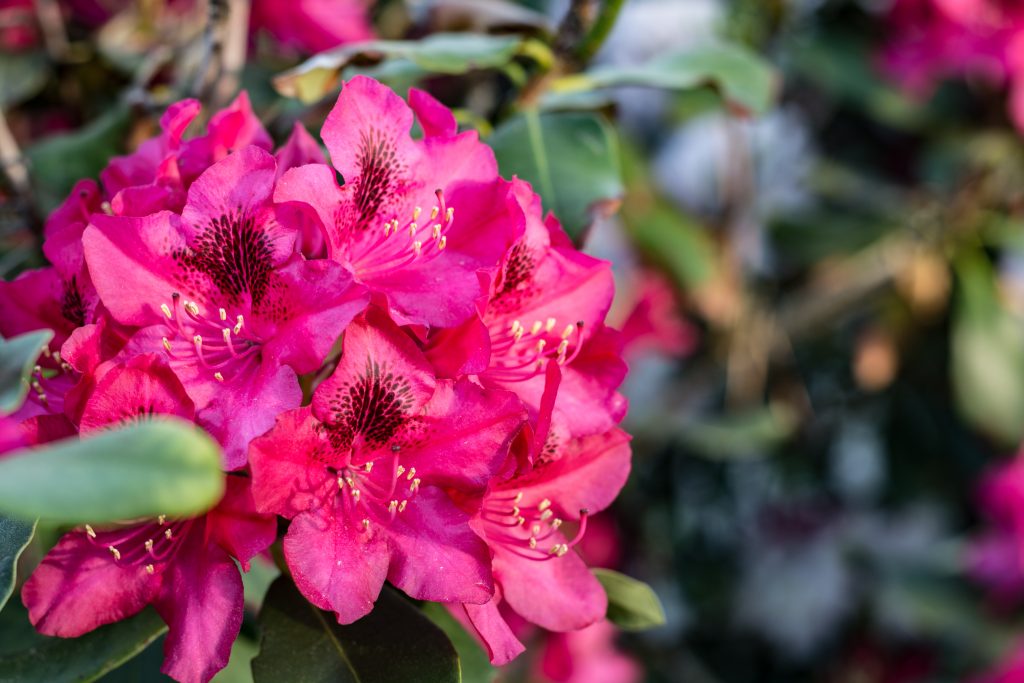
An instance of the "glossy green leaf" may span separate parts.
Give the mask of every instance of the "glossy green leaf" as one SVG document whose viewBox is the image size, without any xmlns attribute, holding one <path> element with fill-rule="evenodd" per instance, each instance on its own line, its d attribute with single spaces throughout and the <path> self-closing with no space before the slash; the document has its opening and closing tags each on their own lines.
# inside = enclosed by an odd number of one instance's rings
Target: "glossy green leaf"
<svg viewBox="0 0 1024 683">
<path fill-rule="evenodd" d="M 713 87 L 728 104 L 744 112 L 758 114 L 766 112 L 774 101 L 778 85 L 778 78 L 773 68 L 759 56 L 740 46 L 727 44 L 713 44 L 693 50 L 668 54 L 639 65 L 607 65 L 595 67 L 583 73 L 564 77 L 553 83 L 551 94 L 541 103 L 547 108 L 559 106 L 564 97 L 591 90 L 621 86 L 640 86 L 676 90 L 686 90 L 708 86 Z"/>
<path fill-rule="evenodd" d="M 14 588 L 16 576 L 16 571 L 18 559 L 32 538 L 35 528 L 35 522 L 27 522 L 0 517 L 0 611 L 4 608 Z"/>
<path fill-rule="evenodd" d="M 135 656 L 167 629 L 157 613 L 150 609 L 126 620 L 102 627 L 78 638 L 69 639 L 43 636 L 37 633 L 28 621 L 27 614 L 23 606 L 15 601 L 0 614 L 0 683 L 86 683 L 95 680 Z"/>
<path fill-rule="evenodd" d="M 604 118 L 593 113 L 540 113 L 528 110 L 502 124 L 488 140 L 496 154 L 502 174 L 507 177 L 515 175 L 530 182 L 542 198 L 546 209 L 554 211 L 571 237 L 578 238 L 597 214 L 611 213 L 619 204 L 623 191 L 618 147 L 614 133 Z"/>
<path fill-rule="evenodd" d="M 49 212 L 64 199 L 78 180 L 84 178 L 96 177 L 108 163 L 111 157 L 122 150 L 130 118 L 130 110 L 125 106 L 119 105 L 111 108 L 104 114 L 87 125 L 73 132 L 51 136 L 26 149 L 25 154 L 29 162 L 34 193 L 43 212 Z"/>
<path fill-rule="evenodd" d="M 336 88 L 343 69 L 355 63 L 374 64 L 390 60 L 410 63 L 424 73 L 461 74 L 475 69 L 496 68 L 507 64 L 519 51 L 521 40 L 513 36 L 499 36 L 465 33 L 435 33 L 421 40 L 411 41 L 381 40 L 350 44 L 316 55 L 294 68 L 281 74 L 274 79 L 275 88 L 284 96 L 296 98 L 307 103 L 315 102 Z"/>
<path fill-rule="evenodd" d="M 977 428 L 995 438 L 1008 447 L 1018 444 L 1024 435 L 1024 321 L 1003 308 L 997 295 L 995 274 L 982 253 L 965 253 L 955 264 L 959 287 L 954 303 L 951 358 L 951 371 L 957 406 L 965 418 Z"/>
<path fill-rule="evenodd" d="M 491 665 L 487 653 L 476 638 L 467 631 L 451 614 L 444 606 L 438 603 L 427 602 L 422 605 L 422 611 L 429 618 L 446 634 L 455 648 L 461 665 L 463 683 L 492 683 L 498 674 L 498 669 Z"/>
<path fill-rule="evenodd" d="M 0 53 L 0 108 L 6 108 L 24 101 L 32 97 L 44 87 L 49 76 L 50 70 L 46 54 L 42 52 L 31 52 L 29 53 Z"/>
<path fill-rule="evenodd" d="M 205 512 L 220 499 L 224 488 L 220 449 L 213 439 L 192 425 L 176 420 L 160 419 L 81 439 L 67 439 L 42 448 L 15 452 L 0 460 L 0 510 L 12 516 L 65 524 L 98 523 L 155 516 L 189 517 Z"/>
<path fill-rule="evenodd" d="M 30 376 L 42 350 L 54 336 L 51 330 L 39 330 L 5 340 L 0 340 L 0 414 L 10 414 L 21 406 L 26 396 Z"/>
<path fill-rule="evenodd" d="M 372 613 L 353 624 L 340 626 L 333 614 L 316 609 L 298 591 L 288 577 L 279 577 L 270 588 L 259 617 L 262 633 L 261 649 L 252 666 L 255 683 L 278 683 L 285 680 L 296 683 L 456 683 L 461 680 L 459 662 L 455 649 L 444 633 L 417 609 L 392 589 L 385 587 Z"/>
<path fill-rule="evenodd" d="M 607 618 L 619 627 L 625 630 L 636 631 L 654 628 L 665 624 L 665 613 L 657 596 L 647 584 L 612 570 L 599 568 L 592 571 L 603 586 L 608 596 Z"/>
</svg>

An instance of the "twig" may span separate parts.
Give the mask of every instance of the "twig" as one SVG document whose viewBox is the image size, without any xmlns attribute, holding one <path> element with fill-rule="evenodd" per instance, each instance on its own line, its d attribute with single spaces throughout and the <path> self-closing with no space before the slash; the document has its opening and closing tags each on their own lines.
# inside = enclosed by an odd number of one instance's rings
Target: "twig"
<svg viewBox="0 0 1024 683">
<path fill-rule="evenodd" d="M 30 190 L 28 169 L 19 146 L 10 129 L 2 109 L 0 109 L 0 166 L 9 179 L 16 192 L 23 197 L 28 197 Z"/>
<path fill-rule="evenodd" d="M 605 0 L 602 4 L 597 17 L 587 34 L 575 50 L 575 58 L 580 63 L 587 63 L 596 55 L 607 38 L 615 24 L 619 14 L 624 4 L 624 0 Z"/>
<path fill-rule="evenodd" d="M 202 38 L 202 54 L 194 78 L 191 92 L 194 97 L 199 97 L 204 91 L 213 57 L 220 49 L 220 37 L 218 28 L 226 9 L 225 0 L 209 0 L 207 21 Z"/>
<path fill-rule="evenodd" d="M 60 8 L 56 0 L 35 0 L 36 14 L 42 31 L 45 44 L 48 52 L 55 61 L 64 61 L 69 54 L 69 43 L 66 30 Z"/>
</svg>

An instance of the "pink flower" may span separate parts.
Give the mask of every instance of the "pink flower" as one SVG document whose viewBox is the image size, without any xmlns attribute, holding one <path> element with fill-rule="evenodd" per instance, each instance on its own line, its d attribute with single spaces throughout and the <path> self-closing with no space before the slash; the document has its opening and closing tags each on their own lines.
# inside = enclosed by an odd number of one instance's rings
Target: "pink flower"
<svg viewBox="0 0 1024 683">
<path fill-rule="evenodd" d="M 304 205 L 324 231 L 329 257 L 351 269 L 357 279 L 385 302 L 398 323 L 446 327 L 460 324 L 474 314 L 476 301 L 482 295 L 481 276 L 490 273 L 521 229 L 522 218 L 509 194 L 508 185 L 498 177 L 493 152 L 479 141 L 476 132 L 457 134 L 453 115 L 423 91 L 410 91 L 411 108 L 391 90 L 369 78 L 357 77 L 347 83 L 321 131 L 335 169 L 345 178 L 345 185 L 338 187 L 334 170 L 324 165 L 305 165 L 283 174 L 274 197 L 277 202 Z M 427 135 L 416 141 L 410 135 L 414 110 Z"/>
<path fill-rule="evenodd" d="M 39 38 L 36 26 L 35 12 L 32 0 L 0 0 L 0 53 L 8 53 L 19 52 L 31 49 L 38 43 Z"/>
<path fill-rule="evenodd" d="M 680 315 L 677 297 L 670 281 L 664 276 L 654 271 L 640 270 L 633 292 L 632 306 L 621 325 L 622 342 L 625 354 L 630 357 L 652 350 L 674 357 L 684 357 L 693 351 L 697 343 L 698 334 L 695 328 Z"/>
<path fill-rule="evenodd" d="M 436 380 L 413 339 L 379 312 L 373 310 L 346 330 L 342 359 L 333 375 L 314 392 L 312 406 L 283 414 L 271 432 L 253 441 L 250 454 L 258 509 L 293 518 L 284 542 L 285 556 L 297 586 L 313 604 L 336 612 L 340 623 L 350 623 L 369 612 L 386 579 L 416 599 L 450 602 L 484 603 L 493 593 L 487 548 L 469 526 L 470 514 L 455 504 L 447 491 L 479 495 L 505 459 L 510 441 L 525 420 L 520 403 L 511 393 L 485 390 L 467 380 L 453 381 Z"/>
<path fill-rule="evenodd" d="M 1019 683 L 1024 680 L 1024 648 L 1019 647 L 1008 656 L 992 670 L 972 679 L 971 683 Z"/>
<path fill-rule="evenodd" d="M 275 519 L 255 513 L 246 478 L 229 476 L 224 498 L 213 511 L 197 519 L 160 519 L 96 529 L 88 525 L 65 535 L 44 559 L 23 587 L 22 597 L 35 628 L 46 635 L 76 637 L 105 624 L 124 619 L 152 603 L 170 628 L 165 647 L 164 672 L 182 682 L 206 682 L 225 665 L 241 624 L 243 608 L 243 589 L 235 558 L 247 569 L 249 559 L 269 546 L 276 534 Z M 116 424 L 148 419 L 157 414 L 171 414 L 190 420 L 194 409 L 179 381 L 159 355 L 137 356 L 124 365 L 110 368 L 101 376 L 85 406 L 81 425 L 84 433 Z"/>
<path fill-rule="evenodd" d="M 518 470 L 510 479 L 493 479 L 472 522 L 474 530 L 487 542 L 492 554 L 492 568 L 502 602 L 528 621 L 551 631 L 562 632 L 580 630 L 603 619 L 608 605 L 604 590 L 573 548 L 584 535 L 588 515 L 608 507 L 624 484 L 630 469 L 629 436 L 617 429 L 600 435 L 572 437 L 556 423 L 549 433 L 539 432 L 529 453 L 518 453 Z M 486 644 L 494 664 L 505 664 L 523 649 L 498 612 L 498 599 L 484 605 L 464 605 L 467 615 Z M 568 524 L 577 528 L 571 540 L 563 534 L 562 526 Z"/>
<path fill-rule="evenodd" d="M 639 683 L 643 676 L 643 671 L 636 661 L 625 654 L 616 647 L 615 638 L 618 632 L 610 622 L 602 620 L 581 630 L 567 633 L 553 633 L 546 636 L 538 667 L 541 680 L 556 683 Z"/>
<path fill-rule="evenodd" d="M 269 33 L 280 45 L 294 48 L 305 53 L 321 52 L 346 43 L 370 40 L 375 37 L 369 19 L 370 0 L 297 0 L 285 3 L 278 0 L 253 0 L 250 21 L 250 32 L 257 35 L 263 31 Z"/>
<path fill-rule="evenodd" d="M 998 607 L 1012 610 L 1024 596 L 1024 461 L 1018 456 L 989 473 L 984 477 L 978 491 L 979 503 L 982 514 L 990 521 L 990 529 L 972 543 L 968 551 L 968 570 L 977 581 L 987 587 Z"/>
<path fill-rule="evenodd" d="M 577 252 L 554 218 L 542 219 L 540 198 L 523 181 L 513 181 L 513 193 L 525 216 L 525 233 L 506 253 L 481 315 L 457 329 L 438 332 L 430 341 L 429 357 L 443 376 L 478 375 L 483 385 L 514 391 L 536 416 L 545 387 L 544 368 L 551 359 L 561 366 L 562 379 L 555 405 L 574 435 L 604 433 L 620 422 L 626 411 L 626 401 L 616 390 L 625 377 L 626 367 L 621 358 L 621 343 L 617 332 L 602 325 L 611 303 L 614 286 L 610 264 Z"/>
<path fill-rule="evenodd" d="M 982 78 L 998 84 L 1008 84 L 1010 91 L 1010 115 L 1019 129 L 1024 130 L 1024 6 L 992 0 L 897 0 L 890 11 L 891 39 L 882 54 L 882 66 L 916 96 L 926 96 L 937 81 L 944 78 L 969 76 Z"/>
<path fill-rule="evenodd" d="M 88 265 L 102 302 L 120 324 L 142 328 L 130 341 L 126 353 L 163 352 L 197 407 L 197 420 L 224 444 L 228 469 L 242 467 L 249 440 L 270 428 L 278 412 L 299 406 L 301 394 L 296 375 L 316 370 L 345 326 L 366 304 L 365 293 L 339 265 L 326 261 L 307 261 L 294 252 L 298 231 L 278 223 L 271 200 L 276 169 L 273 156 L 250 145 L 214 164 L 191 185 L 182 214 L 165 211 L 139 218 L 96 215 L 83 237 Z"/>
</svg>

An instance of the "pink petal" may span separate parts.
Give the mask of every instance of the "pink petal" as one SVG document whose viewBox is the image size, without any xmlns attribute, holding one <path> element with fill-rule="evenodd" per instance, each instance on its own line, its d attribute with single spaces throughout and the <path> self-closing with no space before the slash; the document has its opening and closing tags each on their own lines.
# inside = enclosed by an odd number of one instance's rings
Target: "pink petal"
<svg viewBox="0 0 1024 683">
<path fill-rule="evenodd" d="M 205 683 L 227 665 L 232 645 L 239 633 L 243 616 L 243 586 L 238 569 L 226 552 L 214 544 L 207 544 L 201 526 L 192 528 L 165 572 L 163 590 L 154 605 L 169 628 L 164 647 L 165 658 L 161 671 L 182 683 Z"/>
<path fill-rule="evenodd" d="M 279 179 L 287 170 L 309 164 L 325 164 L 326 160 L 324 154 L 316 140 L 299 121 L 294 123 L 293 130 L 285 144 L 276 152 L 277 173 Z"/>
<path fill-rule="evenodd" d="M 428 487 L 420 490 L 405 510 L 397 515 L 387 528 L 387 535 L 393 558 L 387 579 L 415 599 L 445 602 L 485 603 L 493 594 L 493 583 L 490 571 L 490 557 L 487 547 L 469 526 L 469 515 L 454 505 L 444 492 L 434 487 Z"/>
<path fill-rule="evenodd" d="M 272 515 L 261 514 L 256 511 L 251 490 L 249 478 L 241 476 L 227 476 L 225 495 L 215 508 L 207 514 L 207 524 L 212 538 L 233 557 L 239 561 L 246 572 L 249 568 L 249 562 L 253 557 L 267 549 L 276 538 L 277 528 L 277 519 Z"/>
<path fill-rule="evenodd" d="M 194 406 L 178 379 L 161 356 L 154 354 L 145 354 L 134 357 L 126 363 L 107 371 L 97 382 L 94 390 L 85 403 L 80 420 L 80 429 L 85 432 L 108 427 L 113 424 L 128 423 L 147 418 L 153 414 L 175 415 L 190 422 L 194 415 Z"/>
<path fill-rule="evenodd" d="M 157 596 L 162 578 L 158 574 L 150 575 L 140 566 L 123 566 L 116 564 L 107 549 L 92 544 L 84 531 L 74 531 L 63 536 L 35 570 L 22 589 L 22 599 L 29 612 L 29 618 L 38 631 L 46 635 L 65 637 L 77 637 L 100 626 L 122 620 L 137 613 Z"/>
<path fill-rule="evenodd" d="M 525 651 L 525 647 L 517 638 L 500 613 L 496 599 L 482 605 L 464 604 L 463 607 L 472 625 L 487 648 L 491 663 L 496 666 L 501 666 L 513 660 Z"/>
<path fill-rule="evenodd" d="M 291 518 L 301 512 L 317 508 L 336 494 L 336 483 L 324 465 L 334 464 L 335 453 L 320 422 L 313 417 L 311 408 L 307 406 L 279 414 L 273 429 L 252 441 L 249 450 L 249 458 L 253 474 L 252 492 L 257 508 L 262 512 L 272 512 Z"/>
<path fill-rule="evenodd" d="M 63 281 L 52 267 L 22 272 L 14 281 L 0 281 L 0 333 L 6 338 L 41 329 L 51 329 L 56 333 L 50 347 L 56 351 L 75 327 L 83 322 L 72 303 L 67 297 L 68 292 Z"/>
<path fill-rule="evenodd" d="M 412 88 L 409 92 L 409 105 L 414 112 L 426 137 L 452 137 L 457 133 L 458 127 L 455 117 L 451 111 L 431 95 L 423 90 Z"/>
<path fill-rule="evenodd" d="M 354 622 L 371 611 L 388 573 L 389 554 L 386 541 L 372 528 L 368 533 L 356 520 L 349 519 L 342 507 L 342 497 L 336 496 L 333 504 L 316 512 L 305 512 L 294 518 L 284 539 L 284 553 L 296 585 L 306 598 L 318 607 L 336 612 L 339 623 L 346 624 Z"/>
</svg>

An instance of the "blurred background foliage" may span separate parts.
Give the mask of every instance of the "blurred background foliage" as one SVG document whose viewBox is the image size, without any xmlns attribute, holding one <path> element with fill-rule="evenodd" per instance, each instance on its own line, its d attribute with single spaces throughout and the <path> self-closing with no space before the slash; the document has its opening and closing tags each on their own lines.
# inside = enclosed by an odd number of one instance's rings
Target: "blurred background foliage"
<svg viewBox="0 0 1024 683">
<path fill-rule="evenodd" d="M 377 2 L 373 12 L 380 41 L 342 47 L 317 59 L 277 46 L 265 35 L 234 37 L 216 8 L 245 2 L 182 4 L 157 0 L 122 3 L 99 22 L 85 8 L 104 2 L 36 2 L 29 22 L 35 39 L 0 56 L 0 153 L 6 172 L 0 190 L 0 274 L 8 277 L 37 262 L 41 221 L 78 178 L 96 175 L 108 159 L 153 134 L 161 107 L 186 95 L 219 105 L 244 86 L 271 133 L 282 140 L 296 120 L 316 129 L 330 106 L 340 78 L 366 72 L 401 88 L 418 83 L 455 109 L 462 127 L 478 129 L 495 148 L 504 173 L 527 177 L 585 250 L 614 261 L 619 287 L 613 322 L 627 329 L 631 405 L 627 427 L 635 436 L 634 476 L 587 552 L 654 587 L 666 609 L 667 624 L 650 632 L 621 634 L 619 644 L 644 670 L 639 680 L 732 683 L 961 681 L 1009 655 L 1024 627 L 1012 604 L 994 599 L 970 577 L 970 545 L 984 527 L 975 493 L 980 475 L 1013 454 L 1024 430 L 1024 149 L 1006 113 L 1002 88 L 965 79 L 944 82 L 928 97 L 910 97 L 883 75 L 877 54 L 887 38 L 886 0 L 636 0 L 571 3 L 573 10 L 599 12 L 591 31 L 581 34 L 565 19 L 568 1 L 418 0 Z M 231 665 L 217 681 L 249 680 L 247 661 L 256 653 L 257 625 L 247 619 Z M 154 645 L 104 680 L 141 680 L 161 658 Z M 256 606 L 274 574 L 268 566 L 247 579 Z M 508 681 L 527 680 L 537 668 L 527 657 L 501 676 Z M 248 59 L 230 55 L 240 39 Z"/>
</svg>

